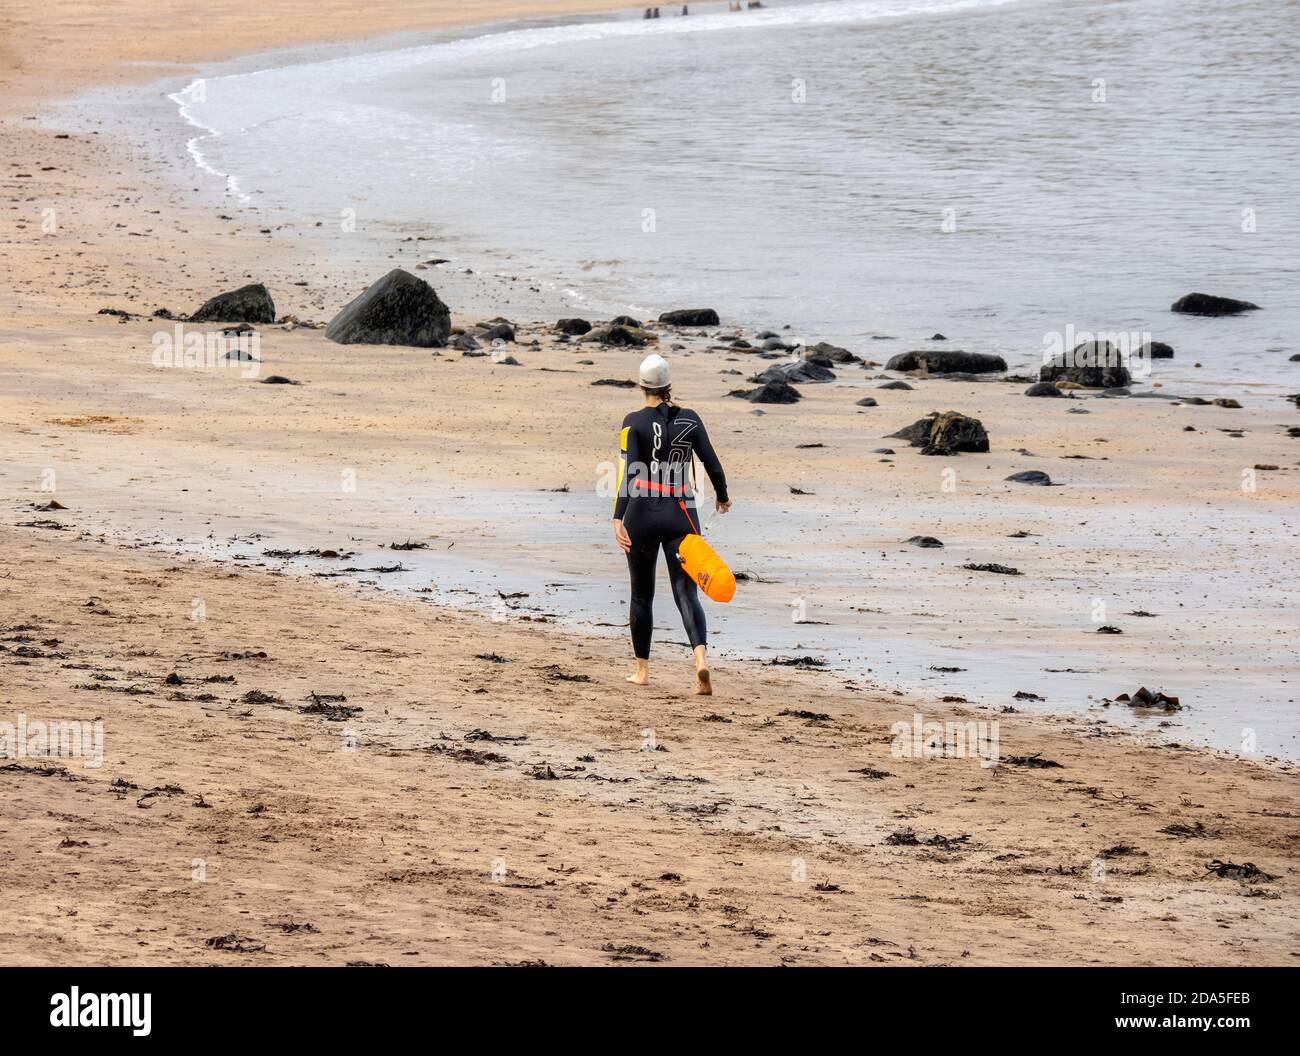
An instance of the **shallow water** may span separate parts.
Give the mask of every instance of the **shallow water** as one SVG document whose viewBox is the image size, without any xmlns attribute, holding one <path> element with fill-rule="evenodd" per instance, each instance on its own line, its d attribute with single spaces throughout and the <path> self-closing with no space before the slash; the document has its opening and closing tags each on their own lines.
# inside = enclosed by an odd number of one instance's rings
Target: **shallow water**
<svg viewBox="0 0 1300 1056">
<path fill-rule="evenodd" d="M 922 701 L 957 695 L 997 708 L 1072 714 L 1182 742 L 1198 742 L 1253 756 L 1300 758 L 1294 675 L 1300 668 L 1300 621 L 1290 583 L 1277 581 L 1278 555 L 1255 561 L 1264 548 L 1286 546 L 1287 534 L 1269 513 L 1172 508 L 1111 511 L 1106 520 L 1114 537 L 1127 540 L 1112 568 L 1085 559 L 1097 542 L 1076 508 L 1020 499 L 1005 511 L 1035 531 L 1026 540 L 991 539 L 980 517 L 946 516 L 943 551 L 917 550 L 895 541 L 907 514 L 884 498 L 841 495 L 827 481 L 813 500 L 747 502 L 743 516 L 706 518 L 706 531 L 736 569 L 761 573 L 761 581 L 743 583 L 733 605 L 706 604 L 712 650 L 716 656 L 760 659 L 811 655 L 861 687 L 913 691 Z M 257 515 L 166 516 L 166 527 L 148 531 L 140 520 L 127 534 L 168 550 L 260 563 L 309 575 L 343 573 L 340 578 L 513 621 L 526 616 L 617 638 L 626 635 L 626 584 L 621 559 L 608 540 L 607 500 L 581 488 L 566 494 L 454 486 L 417 495 L 390 488 L 361 505 L 306 477 L 273 485 L 281 501 Z M 680 623 L 661 574 L 653 657 L 665 673 L 687 668 Z M 1133 691 L 1142 683 L 1182 697 L 1188 707 L 1174 716 L 1103 705 L 1100 698 Z M 267 558 L 264 552 L 327 545 L 356 550 L 345 560 Z M 1012 560 L 1027 571 L 1022 579 L 962 572 L 962 561 Z M 1108 605 L 1105 620 L 1125 625 L 1121 638 L 1096 634 L 1098 598 Z M 378 543 L 405 539 L 409 529 L 430 548 L 397 552 Z M 116 521 L 96 527 L 121 537 L 123 524 Z M 1135 619 L 1126 611 L 1139 605 L 1156 615 Z M 400 572 L 373 572 L 400 563 Z"/>
<path fill-rule="evenodd" d="M 333 227 L 350 208 L 377 239 L 405 229 L 434 233 L 437 255 L 515 274 L 591 315 L 709 303 L 730 320 L 858 346 L 873 333 L 914 341 L 941 329 L 960 347 L 1001 352 L 1018 368 L 1040 360 L 1045 343 L 1103 330 L 1149 335 L 1179 348 L 1164 377 L 1216 383 L 1286 381 L 1300 326 L 1300 174 L 1293 149 L 1300 136 L 1300 69 L 1290 44 L 1300 30 L 1300 5 L 1237 0 L 1054 3 L 1050 0 L 833 0 L 730 14 L 722 4 L 694 5 L 692 16 L 643 21 L 637 13 L 576 24 L 534 25 L 419 46 L 207 78 L 174 98 L 194 126 L 193 157 L 229 182 L 233 202 Z M 1171 315 L 1171 302 L 1192 289 L 1251 299 L 1267 310 L 1229 321 Z"/>
</svg>

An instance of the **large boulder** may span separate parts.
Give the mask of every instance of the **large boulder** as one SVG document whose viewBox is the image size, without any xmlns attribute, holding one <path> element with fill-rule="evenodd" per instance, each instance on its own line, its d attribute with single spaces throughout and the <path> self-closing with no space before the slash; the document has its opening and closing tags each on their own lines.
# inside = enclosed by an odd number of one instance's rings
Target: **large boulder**
<svg viewBox="0 0 1300 1056">
<path fill-rule="evenodd" d="M 1201 293 L 1191 293 L 1177 300 L 1170 308 L 1175 313 L 1205 316 L 1222 316 L 1239 314 L 1246 311 L 1259 310 L 1260 306 L 1251 302 Z"/>
<path fill-rule="evenodd" d="M 677 326 L 717 326 L 720 322 L 718 314 L 714 309 L 706 308 L 684 309 L 666 312 L 660 315 L 658 321 L 662 324 Z"/>
<path fill-rule="evenodd" d="M 989 452 L 988 432 L 979 420 L 954 411 L 942 412 L 933 412 L 926 418 L 921 419 L 889 436 L 906 440 L 914 447 L 922 447 L 921 455 L 950 455 L 961 451 Z"/>
<path fill-rule="evenodd" d="M 801 394 L 792 386 L 788 382 L 780 380 L 772 380 L 759 387 L 751 390 L 733 390 L 726 395 L 743 399 L 750 402 L 760 404 L 790 404 L 798 402 L 801 398 Z"/>
<path fill-rule="evenodd" d="M 971 353 L 958 350 L 915 350 L 895 355 L 886 363 L 886 369 L 904 372 L 923 369 L 935 374 L 952 373 L 968 373 L 973 374 L 997 372 L 1004 372 L 1008 369 L 1005 360 L 1000 356 L 983 353 Z"/>
<path fill-rule="evenodd" d="M 190 318 L 190 322 L 241 322 L 261 324 L 275 323 L 275 306 L 268 290 L 262 283 L 247 285 L 233 291 L 217 295 L 204 303 Z"/>
<path fill-rule="evenodd" d="M 1075 348 L 1064 361 L 1045 364 L 1040 368 L 1040 381 L 1051 382 L 1067 381 L 1086 388 L 1115 388 L 1128 386 L 1133 378 L 1124 363 L 1124 355 L 1109 341 L 1092 341 L 1082 343 Z"/>
<path fill-rule="evenodd" d="M 790 363 L 774 366 L 750 379 L 754 384 L 765 384 L 771 381 L 781 381 L 798 384 L 827 382 L 835 380 L 836 376 L 832 370 L 813 361 L 804 360 L 794 363 Z"/>
<path fill-rule="evenodd" d="M 343 308 L 329 323 L 324 334 L 327 338 L 340 344 L 379 344 L 421 347 L 443 347 L 450 333 L 450 311 L 427 282 L 399 268 L 389 272 Z"/>
</svg>

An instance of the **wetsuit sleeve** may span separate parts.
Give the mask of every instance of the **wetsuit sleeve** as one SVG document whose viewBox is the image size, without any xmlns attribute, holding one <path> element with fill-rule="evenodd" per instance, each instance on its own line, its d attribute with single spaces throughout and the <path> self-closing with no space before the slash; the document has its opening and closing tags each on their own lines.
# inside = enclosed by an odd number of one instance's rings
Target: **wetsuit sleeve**
<svg viewBox="0 0 1300 1056">
<path fill-rule="evenodd" d="M 713 447 L 702 419 L 696 432 L 695 451 L 699 457 L 713 486 L 717 503 L 725 503 L 729 501 L 726 479 L 721 463 Z"/>
<path fill-rule="evenodd" d="M 628 464 L 637 465 L 639 446 L 634 430 L 629 423 L 629 419 L 625 418 L 621 431 L 616 493 L 616 500 L 612 519 L 623 520 L 629 500 Z"/>
</svg>

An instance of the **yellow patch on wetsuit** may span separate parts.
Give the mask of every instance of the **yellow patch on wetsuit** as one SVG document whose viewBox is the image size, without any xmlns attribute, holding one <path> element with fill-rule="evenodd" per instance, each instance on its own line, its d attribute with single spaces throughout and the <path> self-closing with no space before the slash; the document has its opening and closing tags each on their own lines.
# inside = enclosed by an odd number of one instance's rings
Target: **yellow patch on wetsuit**
<svg viewBox="0 0 1300 1056">
<path fill-rule="evenodd" d="M 623 494 L 626 472 L 626 457 L 628 445 L 628 438 L 630 431 L 630 427 L 624 427 L 621 432 L 620 439 L 620 455 L 615 498 L 616 508 L 619 496 Z"/>
</svg>

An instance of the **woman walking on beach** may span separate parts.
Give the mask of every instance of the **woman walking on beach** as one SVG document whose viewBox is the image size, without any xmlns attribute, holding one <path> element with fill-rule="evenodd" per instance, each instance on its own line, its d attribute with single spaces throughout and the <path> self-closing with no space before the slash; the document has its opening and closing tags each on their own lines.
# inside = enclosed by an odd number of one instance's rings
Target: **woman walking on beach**
<svg viewBox="0 0 1300 1056">
<path fill-rule="evenodd" d="M 694 656 L 697 695 L 713 693 L 707 658 L 707 627 L 695 582 L 685 573 L 677 556 L 677 545 L 687 533 L 701 533 L 693 479 L 693 459 L 698 455 L 714 488 L 717 512 L 726 513 L 730 507 L 724 472 L 699 415 L 672 402 L 669 364 L 655 353 L 643 360 L 638 374 L 645 405 L 624 418 L 621 435 L 618 485 L 613 521 L 615 538 L 627 556 L 631 582 L 630 625 L 636 665 L 626 681 L 640 685 L 647 684 L 657 557 L 661 549 L 666 559 L 672 591 Z"/>
</svg>

